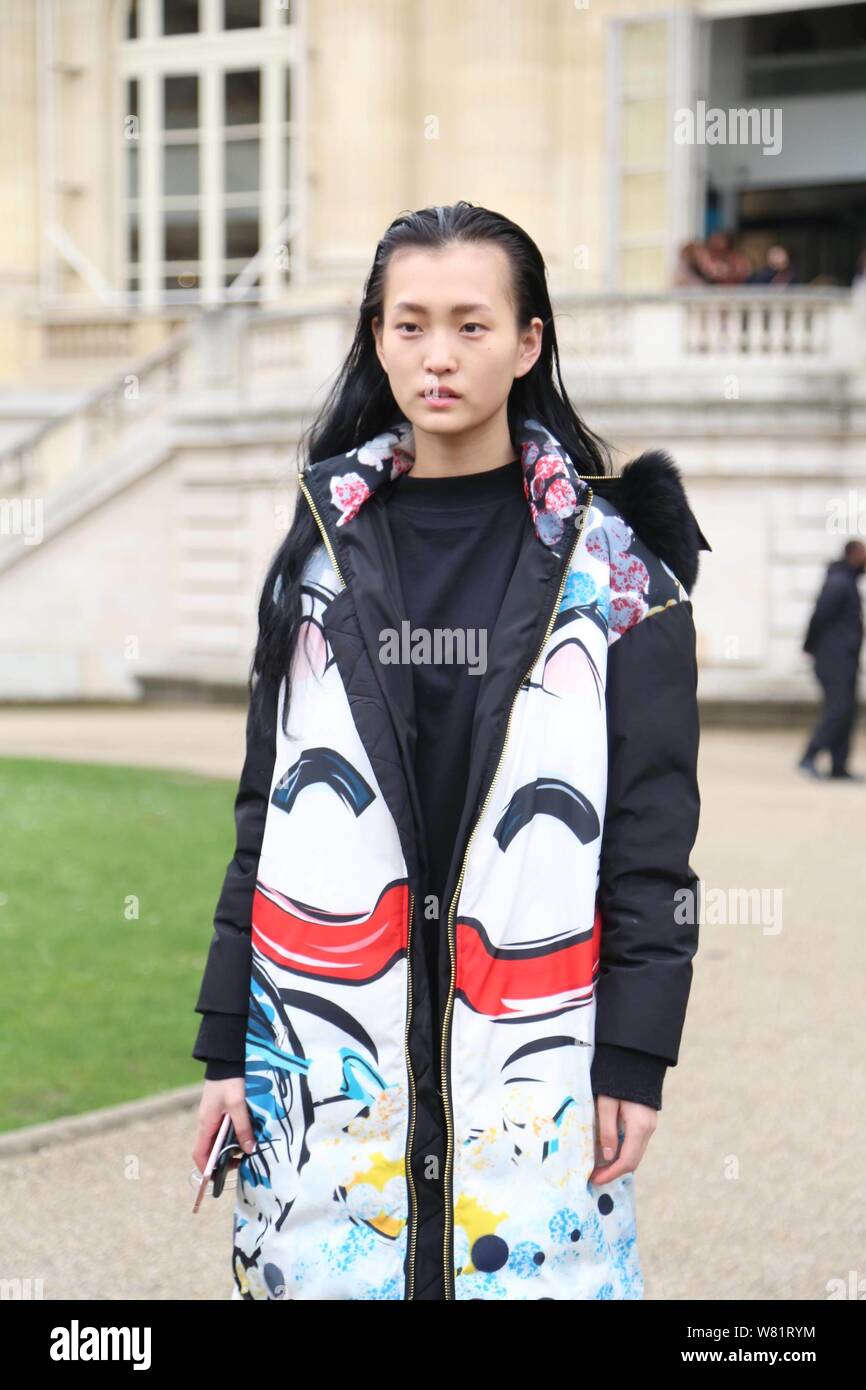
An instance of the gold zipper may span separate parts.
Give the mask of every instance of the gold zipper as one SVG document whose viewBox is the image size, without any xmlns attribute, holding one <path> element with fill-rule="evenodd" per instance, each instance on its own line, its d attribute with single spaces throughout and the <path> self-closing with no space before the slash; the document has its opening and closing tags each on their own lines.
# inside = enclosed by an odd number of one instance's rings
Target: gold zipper
<svg viewBox="0 0 866 1390">
<path fill-rule="evenodd" d="M 318 526 L 335 572 L 343 588 L 347 587 L 340 570 L 331 543 L 309 490 L 303 479 L 303 474 L 299 472 L 298 477 L 299 485 L 306 497 Z"/>
<path fill-rule="evenodd" d="M 575 551 L 580 541 L 593 500 L 593 490 L 588 488 L 588 499 L 583 503 L 584 511 L 580 526 L 566 561 L 556 600 L 551 612 L 543 639 L 531 665 L 518 686 L 510 708 L 501 750 L 491 784 L 467 842 L 456 887 L 449 910 L 447 931 L 451 970 L 449 994 L 443 1023 L 441 1049 L 441 1077 L 443 1101 L 447 1095 L 446 1042 L 455 989 L 455 942 L 452 934 L 458 901 L 470 848 L 476 831 L 489 803 L 502 763 L 518 696 L 524 684 L 529 678 L 549 638 L 557 615 Z M 449 1243 L 450 1228 L 453 1224 L 453 1207 L 449 1189 L 453 1156 L 453 1130 L 450 1112 L 450 1095 L 444 1107 L 447 1133 L 444 1191 L 445 1195 L 445 1231 L 443 1243 L 443 1263 L 445 1299 L 451 1298 L 450 1288 L 451 1282 Z"/>
<path fill-rule="evenodd" d="M 411 1166 L 411 1157 L 417 1107 L 417 1096 L 409 1044 L 413 1008 L 412 989 L 411 946 L 414 911 L 414 894 L 410 889 L 409 900 L 409 915 L 407 935 L 407 1004 L 405 1037 L 404 1041 L 411 1099 L 410 1110 L 410 1119 L 404 1158 L 408 1185 L 411 1198 L 411 1208 L 407 1254 L 407 1297 L 412 1300 L 414 1293 L 414 1262 L 417 1237 L 417 1198 Z M 342 586 L 347 588 L 328 536 L 314 502 L 300 472 L 298 478 L 299 484 L 309 504 L 321 534 L 335 572 Z"/>
<path fill-rule="evenodd" d="M 406 1060 L 411 1096 L 410 1118 L 405 1155 L 405 1164 L 412 1209 L 410 1215 L 407 1251 L 407 1300 L 414 1298 L 414 1264 L 417 1235 L 417 1200 L 411 1164 L 416 1112 L 416 1092 L 409 1045 L 412 1013 L 411 942 L 413 919 L 414 896 L 410 889 L 409 922 L 407 937 L 407 986 L 408 1004 L 406 1018 L 405 1041 Z"/>
</svg>

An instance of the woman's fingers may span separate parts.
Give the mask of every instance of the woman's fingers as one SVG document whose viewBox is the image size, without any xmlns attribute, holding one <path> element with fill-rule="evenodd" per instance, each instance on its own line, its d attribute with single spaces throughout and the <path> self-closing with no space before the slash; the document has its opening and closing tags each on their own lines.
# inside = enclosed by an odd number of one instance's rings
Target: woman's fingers
<svg viewBox="0 0 866 1390">
<path fill-rule="evenodd" d="M 203 1173 L 205 1167 L 222 1121 L 223 1110 L 208 1110 L 199 1112 L 197 1133 L 192 1156 L 199 1173 Z"/>
<path fill-rule="evenodd" d="M 596 1165 L 587 1180 L 595 1185 L 604 1185 L 637 1168 L 657 1124 L 657 1113 L 652 1107 L 599 1095 L 596 1104 L 598 1140 Z M 620 1127 L 623 1131 L 622 1147 L 618 1154 Z"/>
<path fill-rule="evenodd" d="M 238 1142 L 246 1153 L 252 1153 L 255 1148 L 255 1140 L 249 1111 L 244 1098 L 231 1104 L 229 1110 Z"/>
<path fill-rule="evenodd" d="M 596 1099 L 596 1163 L 588 1181 L 595 1183 L 605 1183 L 617 1175 L 613 1170 L 616 1166 L 616 1157 L 620 1139 L 618 1135 L 620 1100 L 600 1094 Z"/>
<path fill-rule="evenodd" d="M 245 1099 L 245 1078 L 239 1077 L 222 1080 L 205 1080 L 198 1116 L 198 1127 L 192 1156 L 199 1173 L 203 1172 L 225 1114 L 230 1115 L 240 1144 L 250 1153 L 255 1146 L 251 1122 Z"/>
</svg>

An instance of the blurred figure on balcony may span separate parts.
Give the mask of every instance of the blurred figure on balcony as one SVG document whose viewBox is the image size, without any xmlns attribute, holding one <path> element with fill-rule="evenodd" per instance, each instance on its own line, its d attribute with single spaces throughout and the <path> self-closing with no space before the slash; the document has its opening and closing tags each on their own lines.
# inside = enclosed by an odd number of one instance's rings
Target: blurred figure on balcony
<svg viewBox="0 0 866 1390">
<path fill-rule="evenodd" d="M 792 283 L 793 277 L 789 253 L 786 248 L 778 244 L 773 244 L 767 251 L 764 265 L 750 274 L 747 278 L 747 283 L 759 285 L 786 286 Z"/>
<path fill-rule="evenodd" d="M 847 769 L 850 741 L 856 715 L 857 677 L 863 633 L 863 623 L 858 581 L 866 569 L 866 546 L 862 540 L 851 539 L 845 544 L 843 557 L 830 563 L 806 631 L 802 650 L 813 658 L 815 675 L 823 689 L 824 701 L 820 716 L 798 767 L 809 776 L 821 778 L 813 760 L 819 751 L 826 749 L 831 757 L 830 777 L 862 782 L 863 776 Z"/>
<path fill-rule="evenodd" d="M 697 269 L 695 253 L 698 243 L 694 241 L 689 241 L 680 248 L 677 264 L 673 280 L 674 286 L 691 287 L 700 287 L 708 283 Z"/>
<path fill-rule="evenodd" d="M 736 248 L 731 233 L 717 229 L 711 233 L 703 243 L 695 243 L 692 255 L 694 267 L 705 283 L 716 285 L 734 285 L 744 283 L 752 268 L 744 253 Z"/>
</svg>

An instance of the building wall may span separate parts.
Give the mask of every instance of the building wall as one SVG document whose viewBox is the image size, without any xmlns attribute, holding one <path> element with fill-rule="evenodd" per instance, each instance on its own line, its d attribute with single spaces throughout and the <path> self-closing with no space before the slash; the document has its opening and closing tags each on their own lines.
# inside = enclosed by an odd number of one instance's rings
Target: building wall
<svg viewBox="0 0 866 1390">
<path fill-rule="evenodd" d="M 137 676 L 152 675 L 244 683 L 255 638 L 259 592 L 271 558 L 291 520 L 296 494 L 295 471 L 288 466 L 288 448 L 247 444 L 226 448 L 208 446 L 168 449 L 164 459 L 132 485 L 123 487 L 57 534 L 31 547 L 19 562 L 0 574 L 4 617 L 0 690 L 1 699 L 136 699 L 140 693 Z"/>
<path fill-rule="evenodd" d="M 639 242 L 647 225 L 663 239 L 671 216 L 671 171 L 624 174 L 621 184 L 611 175 L 608 135 L 612 119 L 622 126 L 623 156 L 634 164 L 659 163 L 658 147 L 665 144 L 668 67 L 673 61 L 669 16 L 687 7 L 658 0 L 594 0 L 586 9 L 552 0 L 450 0 L 434 7 L 395 0 L 325 0 L 308 7 L 311 213 L 310 270 L 315 276 L 368 264 L 378 236 L 401 208 L 466 199 L 501 210 L 527 229 L 543 249 L 554 290 L 597 290 L 609 286 L 618 274 L 609 237 L 611 197 L 621 196 L 623 235 Z M 669 281 L 665 249 L 637 247 L 626 251 L 621 288 L 658 288 Z M 637 20 L 624 30 L 619 66 L 626 93 L 614 111 L 610 79 L 614 20 Z"/>
<path fill-rule="evenodd" d="M 41 204 L 37 130 L 37 54 L 36 9 L 31 0 L 9 0 L 0 6 L 0 214 L 0 378 L 13 369 L 19 334 L 20 305 L 33 302 L 38 280 Z"/>
<path fill-rule="evenodd" d="M 595 0 L 585 8 L 550 0 L 448 0 L 434 7 L 417 0 L 307 0 L 294 6 L 295 25 L 229 39 L 242 62 L 297 61 L 297 199 L 301 225 L 292 249 L 294 286 L 356 287 L 382 231 L 402 209 L 464 198 L 499 209 L 527 228 L 543 248 L 554 290 L 621 288 L 657 288 L 668 281 L 664 248 L 629 246 L 620 267 L 611 240 L 612 199 L 621 201 L 621 235 L 638 242 L 650 227 L 657 242 L 671 233 L 673 185 L 671 171 L 611 173 L 609 132 L 620 131 L 623 157 L 633 164 L 657 163 L 664 137 L 673 36 L 669 18 L 689 8 L 659 0 Z M 8 72 L 0 93 L 5 218 L 0 229 L 0 286 L 13 274 L 25 275 L 29 292 L 36 291 L 42 229 L 54 220 L 69 235 L 77 268 L 56 250 L 47 256 L 46 290 L 100 300 L 100 285 L 121 288 L 125 73 L 138 64 L 200 70 L 203 94 L 222 34 L 124 44 L 123 0 L 8 0 L 0 9 L 0 36 Z M 623 83 L 622 101 L 612 89 L 612 71 Z M 615 23 L 630 20 L 617 47 Z"/>
<path fill-rule="evenodd" d="M 241 64 L 291 66 L 297 122 L 290 189 L 299 219 L 290 247 L 292 284 L 270 274 L 270 302 L 314 290 L 355 295 L 380 235 L 400 210 L 464 198 L 499 209 L 527 228 L 543 249 L 554 292 L 664 289 L 670 282 L 677 244 L 700 231 L 699 172 L 705 162 L 721 176 L 742 166 L 747 180 L 797 178 L 824 160 L 835 178 L 863 175 L 862 141 L 856 142 L 860 97 L 790 101 L 791 139 L 776 159 L 747 147 L 688 149 L 670 138 L 674 111 L 708 95 L 701 85 L 706 75 L 724 99 L 738 100 L 735 23 L 715 28 L 713 69 L 705 75 L 707 5 L 674 0 L 493 0 L 297 0 L 291 25 L 276 25 L 267 6 L 269 28 L 227 35 L 218 31 L 157 41 L 124 42 L 124 0 L 7 0 L 0 10 L 4 79 L 0 92 L 2 171 L 0 175 L 0 294 L 8 312 L 10 285 L 36 289 L 44 228 L 55 221 L 68 234 L 77 269 L 58 251 L 47 254 L 46 289 L 100 301 L 100 286 L 122 287 L 125 75 L 142 72 L 141 106 L 153 101 L 155 73 L 198 70 L 205 146 L 215 110 L 213 79 L 229 50 Z M 216 148 L 202 148 L 201 183 L 212 181 Z M 153 188 L 153 160 L 142 149 L 143 187 Z M 273 194 L 264 226 L 276 227 L 283 210 Z M 216 25 L 216 0 L 201 0 L 203 16 Z M 716 16 L 742 14 L 744 6 L 714 4 Z M 156 16 L 158 0 L 142 0 L 142 16 Z M 264 123 L 279 112 L 275 95 L 267 99 Z M 280 157 L 275 140 L 266 156 L 274 170 Z M 141 236 L 157 237 L 147 214 Z"/>
<path fill-rule="evenodd" d="M 672 451 L 713 552 L 704 555 L 695 601 L 703 693 L 732 698 L 813 691 L 799 652 L 800 635 L 826 565 L 846 539 L 827 530 L 826 499 L 862 484 L 866 430 L 866 322 L 840 290 L 799 310 L 799 328 L 784 325 L 775 306 L 752 303 L 748 352 L 729 340 L 744 311 L 718 291 L 696 304 L 667 290 L 671 253 L 686 232 L 696 184 L 693 150 L 659 159 L 671 106 L 693 95 L 701 66 L 692 8 L 647 0 L 591 0 L 587 10 L 555 0 L 446 0 L 434 9 L 416 0 L 315 0 L 299 7 L 297 28 L 237 39 L 239 61 L 295 62 L 302 144 L 296 159 L 299 224 L 287 307 L 304 314 L 251 312 L 249 342 L 235 359 L 204 314 L 188 310 L 202 330 L 195 373 L 166 401 L 159 373 L 132 361 L 130 378 L 153 403 L 95 463 L 115 478 L 126 452 L 148 447 L 158 423 L 173 443 L 161 464 L 0 575 L 4 611 L 10 615 L 1 696 L 133 695 L 135 663 L 124 653 L 124 634 L 140 633 L 143 666 L 241 680 L 247 667 L 260 579 L 276 543 L 274 508 L 281 467 L 323 386 L 344 356 L 352 324 L 323 306 L 355 304 L 381 232 L 401 209 L 464 197 L 507 213 L 536 237 L 549 266 L 567 387 L 583 416 L 616 447 L 615 468 L 648 446 Z M 104 382 L 126 373 L 119 342 L 160 342 L 157 324 L 102 305 L 109 333 L 82 331 L 58 299 L 39 307 L 40 268 L 52 207 L 80 259 L 78 273 L 54 255 L 40 281 L 46 291 L 76 288 L 100 314 L 99 284 L 118 285 L 123 86 L 132 62 L 155 83 L 169 57 L 183 69 L 199 53 L 206 84 L 225 66 L 224 34 L 136 51 L 116 42 L 124 7 L 116 0 L 8 0 L 0 6 L 0 51 L 7 80 L 0 87 L 0 379 L 12 376 L 43 317 L 73 370 L 93 341 L 103 341 Z M 101 434 L 99 412 L 72 407 L 34 454 L 64 461 L 63 487 L 74 495 L 79 458 Z M 46 77 L 45 33 L 35 21 L 52 11 L 56 65 Z M 14 403 L 3 397 L 3 429 L 14 430 Z M 22 430 L 39 422 L 32 401 L 21 412 Z M 26 371 L 40 382 L 37 350 Z"/>
</svg>

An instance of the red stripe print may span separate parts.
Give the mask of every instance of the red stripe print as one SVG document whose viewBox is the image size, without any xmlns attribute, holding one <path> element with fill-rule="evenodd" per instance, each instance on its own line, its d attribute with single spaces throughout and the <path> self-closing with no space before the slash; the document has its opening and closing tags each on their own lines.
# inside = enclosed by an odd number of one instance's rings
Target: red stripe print
<svg viewBox="0 0 866 1390">
<path fill-rule="evenodd" d="M 456 920 L 456 988 L 473 1011 L 491 1018 L 530 1015 L 573 1004 L 589 1002 L 598 969 L 601 937 L 601 916 L 597 906 L 591 937 L 571 944 L 554 944 L 531 955 L 526 948 L 514 947 L 493 955 L 483 933 L 470 923 Z"/>
<path fill-rule="evenodd" d="M 304 906 L 264 884 L 256 884 L 252 908 L 252 942 L 259 952 L 273 962 L 295 973 L 350 983 L 362 983 L 378 977 L 406 950 L 409 900 L 408 886 L 405 882 L 392 884 L 384 890 L 369 917 L 323 913 L 314 917 L 305 915 Z"/>
</svg>

